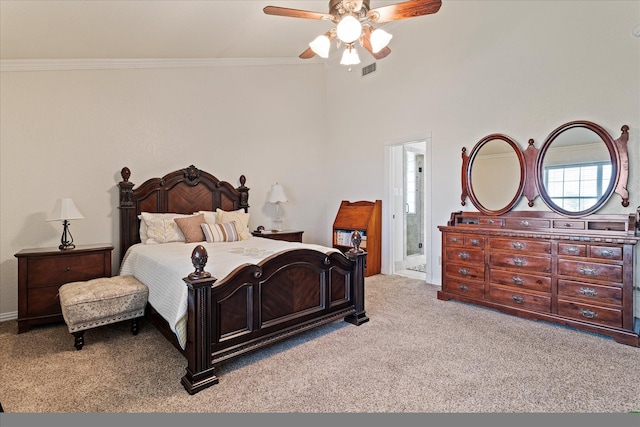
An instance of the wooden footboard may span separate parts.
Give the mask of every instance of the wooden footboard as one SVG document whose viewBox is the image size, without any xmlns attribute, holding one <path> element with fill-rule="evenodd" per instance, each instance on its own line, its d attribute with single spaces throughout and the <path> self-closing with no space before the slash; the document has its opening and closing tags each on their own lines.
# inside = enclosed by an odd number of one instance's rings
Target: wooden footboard
<svg viewBox="0 0 640 427">
<path fill-rule="evenodd" d="M 195 271 L 184 279 L 189 289 L 188 306 L 188 336 L 185 353 L 188 363 L 185 376 L 181 380 L 186 390 L 192 394 L 217 383 L 216 366 L 220 363 L 313 328 L 342 318 L 351 323 L 359 325 L 368 321 L 364 308 L 364 271 L 366 252 L 333 253 L 328 255 L 308 249 L 292 250 L 273 255 L 259 264 L 242 266 L 220 281 L 206 273 L 207 254 L 204 247 L 199 246 L 194 249 L 192 256 Z"/>
</svg>

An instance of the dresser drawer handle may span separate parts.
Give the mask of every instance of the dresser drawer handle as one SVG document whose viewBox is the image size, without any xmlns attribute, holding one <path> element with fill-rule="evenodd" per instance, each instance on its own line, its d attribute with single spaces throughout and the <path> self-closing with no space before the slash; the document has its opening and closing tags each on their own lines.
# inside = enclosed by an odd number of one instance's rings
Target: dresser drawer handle
<svg viewBox="0 0 640 427">
<path fill-rule="evenodd" d="M 525 300 L 526 299 L 520 296 L 514 295 L 512 296 L 512 300 L 518 304 L 522 304 Z"/>
<path fill-rule="evenodd" d="M 565 253 L 572 254 L 578 254 L 579 252 L 579 248 L 574 246 L 570 246 L 572 247 L 566 247 L 564 250 Z"/>
<path fill-rule="evenodd" d="M 597 291 L 595 289 L 589 288 L 580 288 L 579 293 L 586 296 L 592 297 L 597 295 Z"/>
<path fill-rule="evenodd" d="M 522 220 L 520 223 L 521 225 L 525 227 L 529 227 L 531 224 L 530 222 L 526 220 Z"/>
<path fill-rule="evenodd" d="M 564 227 L 570 228 L 570 226 L 571 228 L 573 224 L 571 223 L 564 223 Z"/>
<path fill-rule="evenodd" d="M 455 237 L 451 237 L 453 238 L 450 238 L 450 240 L 452 243 L 456 243 L 460 240 L 459 239 Z"/>
<path fill-rule="evenodd" d="M 65 270 L 66 272 L 71 271 L 71 267 L 66 267 Z"/>
<path fill-rule="evenodd" d="M 513 282 L 518 285 L 523 285 L 525 283 L 525 279 L 522 278 L 517 276 L 513 276 L 512 279 Z"/>
<path fill-rule="evenodd" d="M 514 249 L 516 249 L 520 250 L 524 248 L 524 244 L 520 242 L 512 242 L 511 244 Z"/>
<path fill-rule="evenodd" d="M 459 288 L 461 291 L 466 292 L 470 289 L 465 285 L 460 285 Z"/>
<path fill-rule="evenodd" d="M 490 224 L 494 224 L 495 221 L 492 219 L 490 219 L 486 221 L 488 222 L 486 223 Z"/>
<path fill-rule="evenodd" d="M 614 251 L 606 249 L 602 249 L 599 253 L 601 256 L 610 257 L 614 256 Z"/>
<path fill-rule="evenodd" d="M 478 239 L 471 239 L 470 241 L 471 245 L 476 246 L 478 246 L 480 242 Z"/>
<path fill-rule="evenodd" d="M 597 317 L 597 312 L 587 309 L 580 309 L 580 314 L 584 317 L 591 319 Z"/>
<path fill-rule="evenodd" d="M 526 261 L 524 259 L 520 258 L 514 258 L 513 261 L 514 265 L 518 266 L 522 266 L 526 264 Z"/>
<path fill-rule="evenodd" d="M 466 252 L 460 252 L 459 255 L 460 258 L 465 260 L 469 258 L 470 258 L 470 254 Z"/>
<path fill-rule="evenodd" d="M 597 269 L 595 268 L 584 267 L 580 267 L 579 269 L 579 273 L 586 275 L 594 275 L 597 273 Z"/>
<path fill-rule="evenodd" d="M 465 268 L 461 268 L 457 271 L 462 275 L 469 275 L 470 271 L 470 270 Z"/>
</svg>

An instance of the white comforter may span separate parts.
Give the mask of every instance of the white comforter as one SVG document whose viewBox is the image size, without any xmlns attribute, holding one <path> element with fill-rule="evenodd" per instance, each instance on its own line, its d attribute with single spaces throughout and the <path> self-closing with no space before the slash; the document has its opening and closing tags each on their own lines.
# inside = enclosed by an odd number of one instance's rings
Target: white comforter
<svg viewBox="0 0 640 427">
<path fill-rule="evenodd" d="M 251 236 L 247 241 L 211 243 L 204 242 L 194 243 L 177 242 L 160 244 L 137 244 L 129 248 L 121 265 L 119 275 L 132 275 L 149 287 L 149 302 L 153 307 L 168 323 L 172 331 L 176 334 L 180 346 L 184 349 L 186 345 L 187 297 L 187 286 L 182 279 L 195 270 L 191 261 L 192 250 L 201 243 L 208 251 L 208 260 L 205 270 L 220 280 L 227 275 L 238 266 L 246 263 L 255 264 L 273 254 L 284 250 L 305 248 L 317 250 L 323 253 L 337 252 L 335 249 L 313 244 L 281 241 Z"/>
</svg>

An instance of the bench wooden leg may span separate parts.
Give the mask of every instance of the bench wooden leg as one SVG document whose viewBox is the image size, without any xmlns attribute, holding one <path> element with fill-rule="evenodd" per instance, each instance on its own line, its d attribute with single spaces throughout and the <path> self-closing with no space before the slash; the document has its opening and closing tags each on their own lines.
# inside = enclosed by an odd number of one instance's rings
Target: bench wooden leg
<svg viewBox="0 0 640 427">
<path fill-rule="evenodd" d="M 72 333 L 75 338 L 75 342 L 74 345 L 77 350 L 81 350 L 84 344 L 84 331 L 85 333 L 84 329 L 83 331 L 74 332 Z"/>
</svg>

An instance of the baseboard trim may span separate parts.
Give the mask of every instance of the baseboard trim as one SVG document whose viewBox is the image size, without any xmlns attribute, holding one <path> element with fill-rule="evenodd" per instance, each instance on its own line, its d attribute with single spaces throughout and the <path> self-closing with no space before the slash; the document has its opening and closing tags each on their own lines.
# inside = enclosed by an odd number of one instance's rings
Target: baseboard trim
<svg viewBox="0 0 640 427">
<path fill-rule="evenodd" d="M 0 322 L 3 322 L 12 320 L 16 320 L 18 315 L 17 311 L 13 311 L 15 312 L 0 313 Z"/>
</svg>

